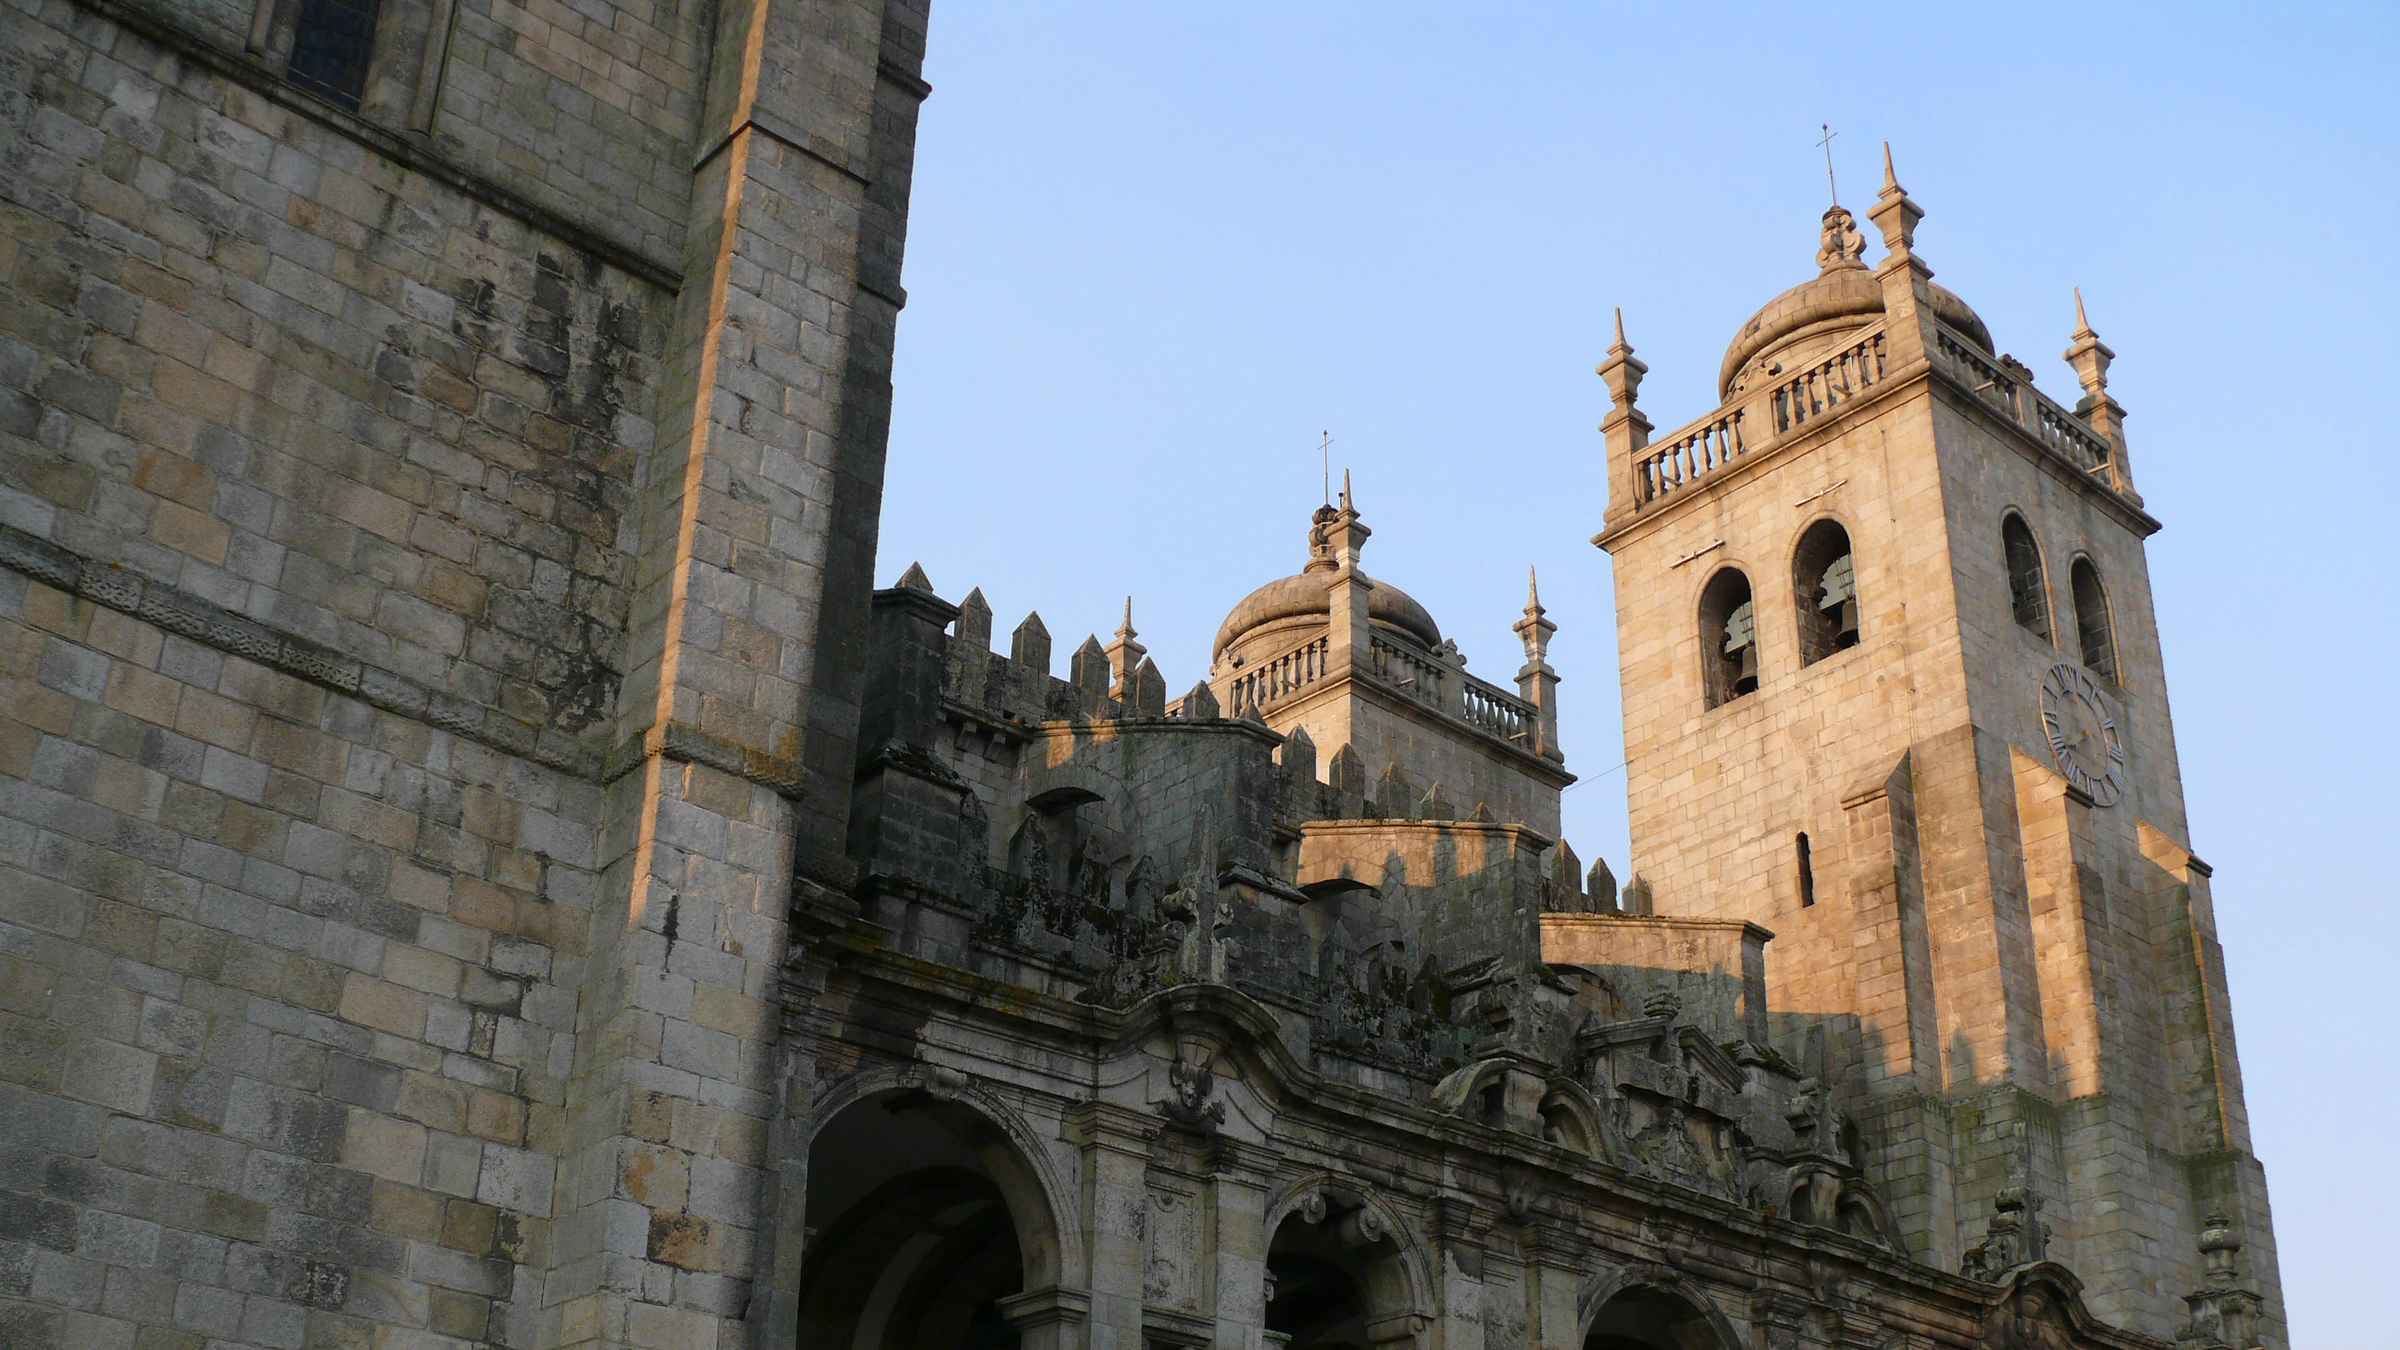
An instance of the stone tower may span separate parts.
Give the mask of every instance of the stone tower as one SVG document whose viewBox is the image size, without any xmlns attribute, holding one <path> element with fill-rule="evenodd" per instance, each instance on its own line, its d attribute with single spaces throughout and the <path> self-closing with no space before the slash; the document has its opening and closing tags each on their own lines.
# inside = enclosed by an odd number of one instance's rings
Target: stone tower
<svg viewBox="0 0 2400 1350">
<path fill-rule="evenodd" d="M 2191 1290 L 2225 1283 L 2202 1269 L 2203 1231 L 2246 1243 L 2247 1277 L 2264 1293 L 2263 1341 L 2285 1337 L 2265 1179 L 2250 1144 L 2207 866 L 2191 849 L 2143 541 L 2160 528 L 2135 490 L 2106 348 L 2081 314 L 2066 355 L 2083 391 L 2072 410 L 2044 395 L 1913 247 L 1921 211 L 1894 179 L 1888 160 L 1871 218 L 1885 251 L 1871 268 L 1853 215 L 1836 204 L 1823 215 L 1815 277 L 1773 299 L 1739 329 L 1722 362 L 1719 408 L 1659 439 L 1635 404 L 1644 369 L 1619 330 L 1606 359 L 1609 506 L 1597 543 L 1615 559 L 1633 859 L 1661 914 L 1755 921 L 1775 931 L 1769 998 L 1780 1043 L 1820 1045 L 1861 1130 L 1853 1146 L 1882 1181 L 1911 1254 L 1946 1268 L 1985 1272 L 2045 1256 L 2075 1271 L 2095 1312 L 2127 1328 L 2173 1337 Z"/>
</svg>

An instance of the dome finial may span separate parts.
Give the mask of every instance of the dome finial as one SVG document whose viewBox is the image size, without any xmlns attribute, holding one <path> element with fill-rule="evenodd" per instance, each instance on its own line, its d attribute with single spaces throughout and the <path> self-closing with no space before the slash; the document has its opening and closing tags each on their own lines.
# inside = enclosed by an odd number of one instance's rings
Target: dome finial
<svg viewBox="0 0 2400 1350">
<path fill-rule="evenodd" d="M 1850 268 L 1863 269 L 1864 239 L 1851 212 L 1837 203 L 1826 210 L 1820 222 L 1820 245 L 1816 258 L 1821 273 Z"/>
<path fill-rule="evenodd" d="M 1830 150 L 1830 143 L 1838 134 L 1827 124 L 1821 124 L 1821 137 L 1818 143 L 1825 153 L 1830 203 L 1838 207 L 1838 191 L 1835 185 L 1834 165 Z"/>
</svg>

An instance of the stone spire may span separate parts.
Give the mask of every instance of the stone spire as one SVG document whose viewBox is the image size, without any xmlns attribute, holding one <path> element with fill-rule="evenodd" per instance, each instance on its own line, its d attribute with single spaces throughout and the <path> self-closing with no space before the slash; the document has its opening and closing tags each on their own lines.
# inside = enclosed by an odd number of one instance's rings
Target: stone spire
<svg viewBox="0 0 2400 1350">
<path fill-rule="evenodd" d="M 1132 675 L 1147 653 L 1146 647 L 1136 641 L 1137 634 L 1132 621 L 1132 597 L 1127 595 L 1121 625 L 1114 635 L 1114 641 L 1105 648 L 1111 674 L 1110 696 L 1123 701 L 1127 699 Z"/>
<path fill-rule="evenodd" d="M 1521 619 L 1512 627 L 1523 643 L 1527 660 L 1516 676 L 1520 696 L 1537 710 L 1534 724 L 1528 731 L 1525 748 L 1548 759 L 1563 763 L 1563 752 L 1559 745 L 1557 702 L 1558 673 L 1546 661 L 1547 643 L 1557 626 L 1547 618 L 1538 596 L 1538 578 L 1533 567 L 1529 566 L 1527 602 Z"/>
<path fill-rule="evenodd" d="M 1913 252 L 1914 230 L 1925 214 L 1898 183 L 1888 141 L 1884 143 L 1885 174 L 1876 202 L 1867 214 L 1881 233 L 1886 255 L 1873 271 L 1884 293 L 1887 367 L 1896 372 L 1925 359 L 1931 343 L 1932 311 L 1930 296 L 1931 268 Z"/>
<path fill-rule="evenodd" d="M 1611 525 L 1634 510 L 1638 497 L 1639 452 L 1646 447 L 1653 424 L 1635 406 L 1639 388 L 1648 366 L 1636 358 L 1626 338 L 1620 307 L 1614 316 L 1614 339 L 1603 362 L 1595 368 L 1611 396 L 1613 408 L 1600 425 L 1607 453 L 1610 500 L 1607 518 Z"/>
<path fill-rule="evenodd" d="M 1325 537 L 1335 573 L 1328 590 L 1328 675 L 1346 672 L 1353 663 L 1363 665 L 1371 638 L 1370 595 L 1375 585 L 1357 565 L 1366 540 L 1372 534 L 1355 507 L 1350 471 L 1346 467 L 1337 511 L 1325 527 Z"/>
<path fill-rule="evenodd" d="M 1332 559 L 1339 570 L 1355 571 L 1365 542 L 1372 532 L 1364 523 L 1355 506 L 1349 469 L 1345 467 L 1344 484 L 1340 494 L 1338 507 L 1327 526 L 1326 537 Z"/>
<path fill-rule="evenodd" d="M 2100 338 L 2089 322 L 2079 287 L 2074 289 L 2077 326 L 2070 336 L 2070 346 L 2062 355 L 2076 375 L 2084 394 L 2074 410 L 2096 433 L 2108 441 L 2114 449 L 2111 470 L 2115 486 L 2138 503 L 2140 499 L 2133 489 L 2123 430 L 2124 409 L 2107 391 L 2107 372 L 2115 354 Z"/>
</svg>

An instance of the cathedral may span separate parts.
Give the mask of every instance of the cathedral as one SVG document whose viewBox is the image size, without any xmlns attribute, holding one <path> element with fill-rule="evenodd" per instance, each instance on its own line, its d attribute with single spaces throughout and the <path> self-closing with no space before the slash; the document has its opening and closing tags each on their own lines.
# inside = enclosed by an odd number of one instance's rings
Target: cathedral
<svg viewBox="0 0 2400 1350">
<path fill-rule="evenodd" d="M 1867 226 L 1840 204 L 1758 247 L 1804 277 L 1733 331 L 1712 410 L 1656 435 L 1622 317 L 1600 364 L 1589 500 L 1614 577 L 1633 864 L 1624 885 L 1561 838 L 1562 708 L 1538 580 L 1506 622 L 1524 653 L 1512 680 L 1480 679 L 1403 580 L 1450 541 L 1371 539 L 1375 483 L 1328 494 L 1225 613 L 1205 675 L 1177 696 L 1125 616 L 1062 655 L 1038 613 L 996 642 L 992 604 L 910 568 L 877 589 L 874 558 L 927 14 L 915 3 L 53 0 L 0 19 L 0 1344 L 69 1347 L 1303 1350 L 2286 1350 L 2265 1172 L 2252 1151 L 2207 864 L 2191 850 L 2131 459 L 2105 346 L 2075 298 L 2063 404 L 1934 276 L 1889 152 Z M 1569 614 L 1598 614 L 1597 567 L 1549 584 Z"/>
</svg>

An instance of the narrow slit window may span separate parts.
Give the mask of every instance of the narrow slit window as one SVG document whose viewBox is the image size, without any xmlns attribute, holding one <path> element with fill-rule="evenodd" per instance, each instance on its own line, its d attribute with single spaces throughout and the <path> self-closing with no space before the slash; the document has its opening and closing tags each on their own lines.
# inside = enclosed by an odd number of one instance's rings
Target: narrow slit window
<svg viewBox="0 0 2400 1350">
<path fill-rule="evenodd" d="M 2095 567 L 2088 558 L 2077 558 L 2070 570 L 2079 649 L 2083 664 L 2092 672 L 2113 684 L 2120 682 L 2114 648 L 2113 630 L 2104 589 Z"/>
<path fill-rule="evenodd" d="M 2032 533 L 2021 517 L 2012 514 L 2003 519 L 2002 534 L 2013 617 L 2019 625 L 2047 640 L 2051 633 L 2040 551 Z"/>
<path fill-rule="evenodd" d="M 291 55 L 286 70 L 287 79 L 295 86 L 353 112 L 358 110 L 365 86 L 377 22 L 377 0 L 301 0 Z"/>
<path fill-rule="evenodd" d="M 1814 885 L 1811 847 L 1808 835 L 1802 831 L 1796 835 L 1796 862 L 1799 898 L 1802 908 L 1813 907 L 1816 901 Z"/>
</svg>

